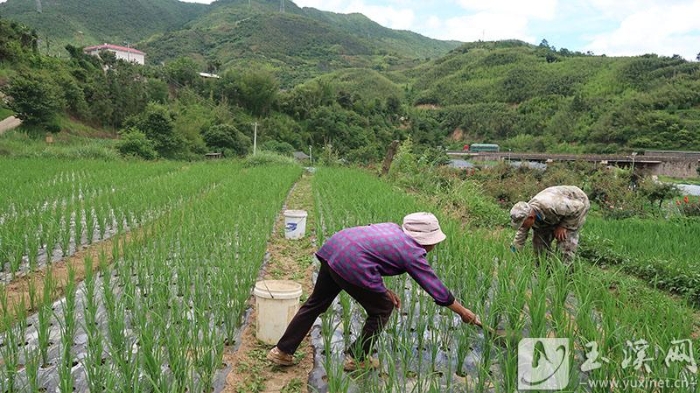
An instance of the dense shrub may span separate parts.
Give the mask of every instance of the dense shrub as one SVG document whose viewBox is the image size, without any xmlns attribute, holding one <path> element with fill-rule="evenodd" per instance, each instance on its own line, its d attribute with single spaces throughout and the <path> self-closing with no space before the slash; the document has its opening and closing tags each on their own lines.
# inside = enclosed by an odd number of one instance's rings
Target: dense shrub
<svg viewBox="0 0 700 393">
<path fill-rule="evenodd" d="M 252 167 L 265 165 L 272 164 L 295 165 L 299 165 L 294 159 L 289 157 L 285 156 L 272 152 L 267 151 L 263 151 L 245 158 L 244 166 L 248 167 Z"/>
<path fill-rule="evenodd" d="M 401 145 L 395 157 L 389 172 L 389 180 L 408 190 L 415 191 L 428 196 L 441 208 L 452 213 L 472 225 L 480 227 L 489 227 L 506 224 L 508 215 L 503 212 L 484 191 L 479 183 L 459 176 L 464 173 L 443 165 L 443 153 L 434 149 L 427 149 L 421 154 L 416 154 L 411 139 Z"/>
<path fill-rule="evenodd" d="M 262 150 L 266 150 L 268 151 L 277 153 L 286 156 L 291 156 L 295 151 L 294 147 L 290 144 L 286 142 L 279 142 L 274 140 L 270 140 L 262 144 Z"/>
<path fill-rule="evenodd" d="M 154 146 L 154 142 L 148 139 L 144 133 L 136 129 L 130 129 L 122 134 L 122 138 L 117 146 L 117 150 L 124 156 L 130 156 L 139 157 L 148 160 L 152 160 L 157 158 L 158 154 Z"/>
<path fill-rule="evenodd" d="M 227 156 L 245 156 L 251 149 L 252 143 L 249 137 L 240 132 L 234 125 L 225 124 L 213 126 L 203 132 L 203 139 L 208 147 L 216 151 L 222 151 Z"/>
</svg>

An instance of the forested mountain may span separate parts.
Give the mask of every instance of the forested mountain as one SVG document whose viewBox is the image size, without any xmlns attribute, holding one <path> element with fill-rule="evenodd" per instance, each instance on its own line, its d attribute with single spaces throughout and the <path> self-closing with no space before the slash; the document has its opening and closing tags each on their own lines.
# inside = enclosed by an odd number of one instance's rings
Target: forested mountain
<svg viewBox="0 0 700 393">
<path fill-rule="evenodd" d="M 430 119 L 445 137 L 460 141 L 503 143 L 514 150 L 615 152 L 625 148 L 686 149 L 700 150 L 700 63 L 649 54 L 632 57 L 613 57 L 586 55 L 564 49 L 557 51 L 545 45 L 535 46 L 516 41 L 466 43 L 446 56 L 403 73 L 403 77 L 412 81 L 409 99 L 412 106 L 429 109 L 421 111 L 423 117 Z"/>
<path fill-rule="evenodd" d="M 147 52 L 147 66 L 141 67 L 119 61 L 105 53 L 99 58 L 83 54 L 79 45 L 66 46 L 67 57 L 47 56 L 38 44 L 40 34 L 3 16 L 0 20 L 0 89 L 8 100 L 0 105 L 20 115 L 31 130 L 61 130 L 61 119 L 67 117 L 115 133 L 131 144 L 125 152 L 149 157 L 192 158 L 214 149 L 242 155 L 249 151 L 255 129 L 259 145 L 281 151 L 308 150 L 309 146 L 353 162 L 379 161 L 391 140 L 412 138 L 419 151 L 440 146 L 461 147 L 464 143 L 493 142 L 517 151 L 586 152 L 617 152 L 649 148 L 700 150 L 700 64 L 677 57 L 662 57 L 652 54 L 629 57 L 596 56 L 517 41 L 458 43 L 431 40 L 409 32 L 398 32 L 380 27 L 360 14 L 342 15 L 297 7 L 288 2 L 283 13 L 277 0 L 219 0 L 179 29 L 155 32 L 136 46 Z M 202 79 L 199 72 L 216 72 L 221 78 Z"/>
<path fill-rule="evenodd" d="M 0 16 L 20 22 L 36 30 L 41 42 L 40 48 L 44 53 L 57 54 L 67 57 L 64 47 L 67 43 L 76 46 L 87 46 L 101 44 L 107 42 L 120 45 L 127 43 L 131 45 L 155 33 L 179 28 L 189 21 L 208 11 L 209 7 L 202 4 L 186 3 L 175 0 L 53 0 L 9 0 L 0 4 Z"/>
<path fill-rule="evenodd" d="M 239 0 L 217 5 L 212 11 L 192 22 L 182 29 L 154 36 L 140 45 L 140 49 L 147 51 L 149 60 L 156 63 L 183 56 L 195 59 L 201 63 L 223 69 L 234 67 L 262 67 L 271 71 L 280 81 L 283 87 L 288 88 L 318 75 L 334 70 L 351 67 L 371 68 L 377 70 L 414 66 L 430 58 L 436 58 L 457 47 L 460 43 L 433 40 L 411 32 L 387 29 L 359 14 L 343 15 L 307 8 L 301 9 L 290 3 L 283 13 L 279 11 L 279 2 L 274 0 L 253 1 L 250 5 L 245 1 Z"/>
<path fill-rule="evenodd" d="M 349 67 L 362 67 L 380 70 L 416 65 L 428 58 L 438 58 L 461 43 L 430 39 L 409 31 L 395 31 L 381 26 L 360 14 L 345 15 L 298 7 L 292 1 L 286 1 L 282 10 L 278 0 L 220 0 L 208 5 L 181 2 L 176 0 L 129 0 L 116 2 L 109 0 L 39 0 L 35 3 L 22 0 L 10 0 L 0 4 L 0 15 L 19 21 L 37 30 L 41 51 L 66 57 L 64 45 L 87 46 L 108 42 L 121 45 L 128 44 L 147 53 L 146 61 L 152 64 L 161 64 L 182 57 L 193 59 L 203 68 L 211 71 L 234 67 L 262 67 L 271 71 L 286 88 L 326 72 Z"/>
</svg>

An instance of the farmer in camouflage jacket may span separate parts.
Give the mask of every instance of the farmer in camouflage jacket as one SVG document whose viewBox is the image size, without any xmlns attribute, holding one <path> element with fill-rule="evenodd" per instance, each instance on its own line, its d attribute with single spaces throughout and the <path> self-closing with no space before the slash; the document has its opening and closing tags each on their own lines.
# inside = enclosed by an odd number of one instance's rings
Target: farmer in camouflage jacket
<svg viewBox="0 0 700 393">
<path fill-rule="evenodd" d="M 579 232 L 585 221 L 590 205 L 587 195 L 580 189 L 574 186 L 555 186 L 544 189 L 528 202 L 517 202 L 510 211 L 511 224 L 517 232 L 510 248 L 514 251 L 522 249 L 529 234 L 529 230 L 533 228 L 533 247 L 538 256 L 550 251 L 553 239 L 557 238 L 557 246 L 563 257 L 565 263 L 570 264 L 578 246 Z"/>
</svg>

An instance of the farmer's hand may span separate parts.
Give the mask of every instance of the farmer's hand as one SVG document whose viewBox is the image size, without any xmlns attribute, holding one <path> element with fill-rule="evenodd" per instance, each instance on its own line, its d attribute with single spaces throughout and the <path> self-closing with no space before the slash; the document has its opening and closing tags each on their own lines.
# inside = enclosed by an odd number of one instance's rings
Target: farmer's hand
<svg viewBox="0 0 700 393">
<path fill-rule="evenodd" d="M 387 290 L 387 293 L 392 302 L 397 309 L 401 307 L 401 301 L 399 297 L 392 291 L 391 290 Z"/>
<path fill-rule="evenodd" d="M 567 239 L 567 232 L 566 228 L 562 227 L 558 227 L 554 229 L 554 236 L 558 241 L 562 241 Z"/>
<path fill-rule="evenodd" d="M 472 324 L 477 326 L 482 327 L 482 324 L 478 316 L 470 310 L 465 308 L 466 312 L 465 311 L 461 316 L 462 322 Z"/>
</svg>

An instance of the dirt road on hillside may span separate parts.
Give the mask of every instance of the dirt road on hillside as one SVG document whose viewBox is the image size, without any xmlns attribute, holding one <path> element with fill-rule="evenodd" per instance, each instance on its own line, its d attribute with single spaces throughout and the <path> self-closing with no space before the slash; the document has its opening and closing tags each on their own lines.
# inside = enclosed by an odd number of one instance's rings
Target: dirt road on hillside
<svg viewBox="0 0 700 393">
<path fill-rule="evenodd" d="M 21 124 L 21 120 L 19 118 L 12 116 L 10 116 L 1 121 L 0 122 L 0 135 L 1 135 L 6 131 L 13 129 L 17 127 Z"/>
</svg>

